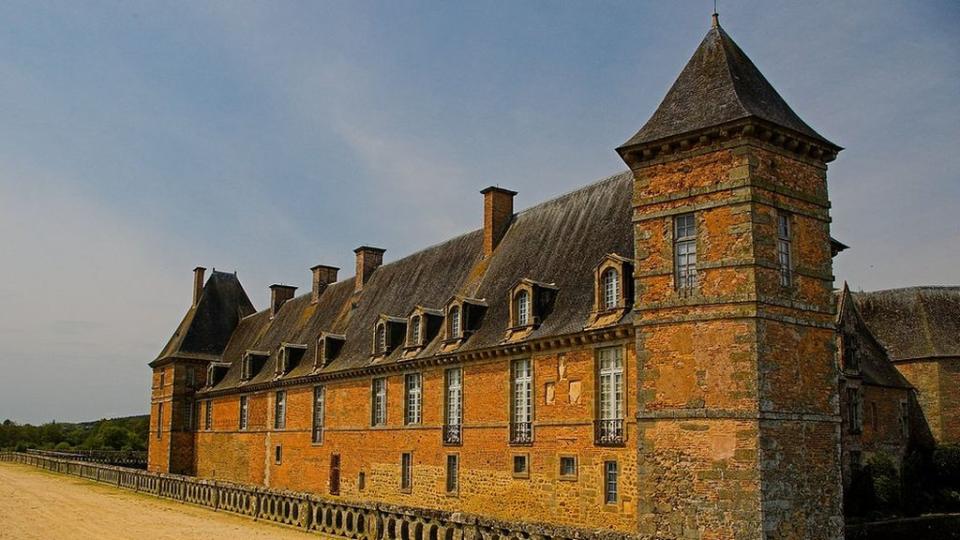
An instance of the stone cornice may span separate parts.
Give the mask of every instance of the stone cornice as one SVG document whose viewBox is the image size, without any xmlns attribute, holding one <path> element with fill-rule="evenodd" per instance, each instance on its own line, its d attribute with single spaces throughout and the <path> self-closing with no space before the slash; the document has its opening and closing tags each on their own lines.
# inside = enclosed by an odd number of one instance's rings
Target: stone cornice
<svg viewBox="0 0 960 540">
<path fill-rule="evenodd" d="M 621 147 L 617 149 L 623 160 L 634 170 L 651 165 L 663 163 L 687 157 L 693 152 L 704 152 L 715 151 L 719 148 L 735 146 L 750 141 L 754 142 L 781 153 L 787 153 L 804 162 L 821 167 L 835 159 L 837 154 L 842 148 L 814 139 L 778 125 L 755 118 L 746 118 L 717 126 L 638 145 Z"/>
</svg>

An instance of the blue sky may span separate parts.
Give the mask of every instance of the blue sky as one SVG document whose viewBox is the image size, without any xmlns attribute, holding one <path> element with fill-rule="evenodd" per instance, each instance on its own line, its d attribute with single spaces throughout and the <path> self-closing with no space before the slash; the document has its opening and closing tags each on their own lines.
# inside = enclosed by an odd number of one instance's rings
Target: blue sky
<svg viewBox="0 0 960 540">
<path fill-rule="evenodd" d="M 199 265 L 237 272 L 257 307 L 263 307 L 272 282 L 309 287 L 309 266 L 320 263 L 342 267 L 341 278 L 352 274 L 353 248 L 364 243 L 384 247 L 388 261 L 480 225 L 482 188 L 494 183 L 517 190 L 520 209 L 624 168 L 613 150 L 644 124 L 708 29 L 712 1 L 559 2 L 236 2 L 4 2 L 0 10 L 0 200 L 0 417 L 22 421 L 77 420 L 146 412 L 150 362 L 162 347 L 189 304 L 192 267 Z M 836 260 L 836 276 L 864 290 L 924 284 L 957 284 L 960 261 L 960 95 L 960 5 L 956 2 L 824 1 L 721 1 L 721 23 L 803 119 L 846 149 L 829 169 L 834 235 L 853 247 Z"/>
</svg>

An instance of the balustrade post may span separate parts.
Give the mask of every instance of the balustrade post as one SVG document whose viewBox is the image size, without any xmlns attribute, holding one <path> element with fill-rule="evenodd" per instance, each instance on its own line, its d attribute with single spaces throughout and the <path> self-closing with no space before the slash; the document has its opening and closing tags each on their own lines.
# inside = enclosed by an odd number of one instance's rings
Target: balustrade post
<svg viewBox="0 0 960 540">
<path fill-rule="evenodd" d="M 308 500 L 305 499 L 300 502 L 298 514 L 299 514 L 299 526 L 306 530 L 310 530 L 312 523 L 312 503 Z"/>
</svg>

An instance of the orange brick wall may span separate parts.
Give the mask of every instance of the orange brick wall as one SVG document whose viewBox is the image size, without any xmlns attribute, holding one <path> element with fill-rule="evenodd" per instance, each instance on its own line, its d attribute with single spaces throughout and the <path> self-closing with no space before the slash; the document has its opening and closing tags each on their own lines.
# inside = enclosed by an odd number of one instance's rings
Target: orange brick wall
<svg viewBox="0 0 960 540">
<path fill-rule="evenodd" d="M 534 442 L 527 446 L 509 444 L 509 361 L 505 359 L 463 365 L 464 432 L 461 446 L 445 446 L 442 441 L 445 366 L 423 370 L 422 424 L 415 426 L 403 426 L 403 373 L 389 374 L 387 426 L 371 428 L 371 377 L 326 383 L 325 430 L 323 444 L 311 444 L 313 386 L 287 389 L 287 429 L 273 431 L 274 390 L 250 395 L 248 430 L 239 433 L 239 396 L 217 397 L 214 402 L 214 430 L 198 432 L 197 475 L 329 495 L 330 454 L 341 454 L 341 498 L 470 512 L 506 519 L 614 529 L 627 532 L 636 531 L 636 422 L 628 421 L 625 447 L 601 447 L 594 445 L 596 362 L 593 346 L 532 355 L 534 374 Z M 624 348 L 626 418 L 631 419 L 636 401 L 635 357 L 632 343 L 614 344 Z M 602 469 L 605 460 L 617 460 L 620 470 L 619 500 L 615 506 L 603 504 Z M 445 467 L 447 454 L 460 455 L 460 486 L 457 494 L 446 494 Z M 414 477 L 411 493 L 400 491 L 400 453 L 413 453 Z M 574 455 L 578 461 L 577 479 L 559 479 L 559 456 Z M 513 478 L 513 455 L 527 454 L 530 462 L 529 478 Z M 274 446 L 282 445 L 282 464 L 274 464 Z M 359 473 L 365 473 L 365 490 L 358 490 Z"/>
</svg>

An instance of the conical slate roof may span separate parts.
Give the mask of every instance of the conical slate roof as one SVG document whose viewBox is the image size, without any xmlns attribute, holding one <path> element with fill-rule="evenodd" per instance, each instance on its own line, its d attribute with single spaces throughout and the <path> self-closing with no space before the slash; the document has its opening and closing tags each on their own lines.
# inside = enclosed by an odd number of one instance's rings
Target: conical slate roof
<svg viewBox="0 0 960 540">
<path fill-rule="evenodd" d="M 835 148 L 839 148 L 819 134 L 799 118 L 734 41 L 714 19 L 714 24 L 653 115 L 637 134 L 625 143 L 622 148 L 643 144 L 747 118 L 759 118 L 816 140 Z"/>
</svg>

